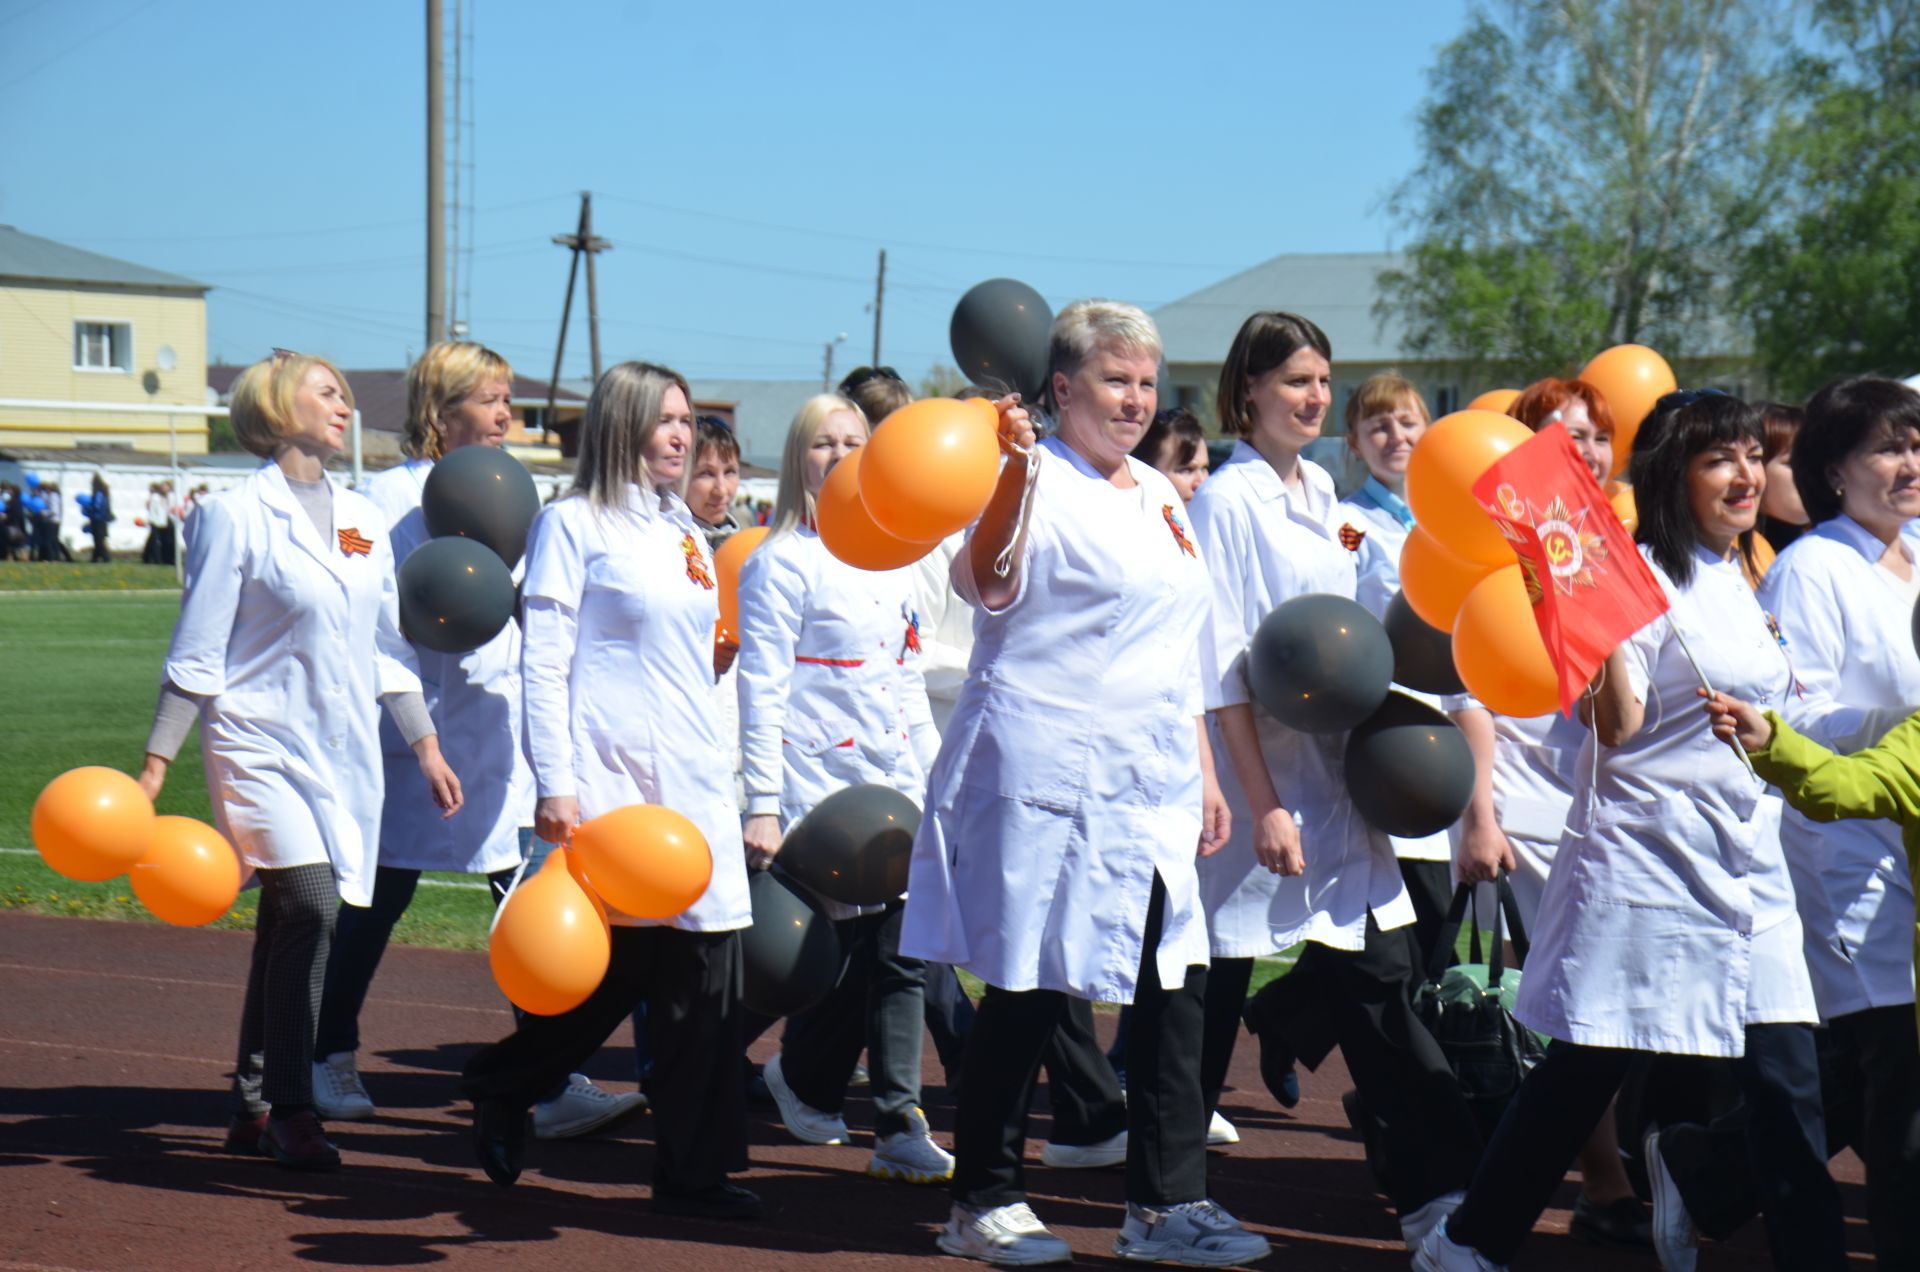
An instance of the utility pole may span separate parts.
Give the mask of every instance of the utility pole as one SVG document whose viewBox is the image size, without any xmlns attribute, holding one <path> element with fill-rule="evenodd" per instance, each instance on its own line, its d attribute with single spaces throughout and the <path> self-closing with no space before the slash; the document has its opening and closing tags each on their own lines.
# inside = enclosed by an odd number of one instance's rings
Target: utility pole
<svg viewBox="0 0 1920 1272">
<path fill-rule="evenodd" d="M 833 339 L 825 342 L 822 393 L 829 393 L 834 391 L 833 367 L 835 347 L 840 343 L 845 342 L 848 338 L 846 333 L 840 333 Z"/>
<path fill-rule="evenodd" d="M 877 368 L 881 365 L 881 340 L 886 268 L 886 252 L 884 248 L 879 250 L 875 300 L 873 305 L 874 315 L 872 365 Z"/>
<path fill-rule="evenodd" d="M 591 192 L 582 192 L 580 216 L 576 233 L 552 236 L 553 243 L 570 249 L 570 266 L 552 376 L 549 382 L 549 394 L 543 431 L 550 429 L 557 398 L 557 383 L 560 376 L 574 290 L 582 256 L 586 257 L 592 377 L 597 382 L 601 372 L 601 361 L 593 258 L 598 252 L 611 249 L 609 241 L 593 236 L 591 228 Z"/>
<path fill-rule="evenodd" d="M 427 155 L 426 334 L 428 346 L 446 339 L 445 264 L 443 238 L 445 230 L 444 169 L 444 65 L 442 0 L 426 0 Z"/>
</svg>

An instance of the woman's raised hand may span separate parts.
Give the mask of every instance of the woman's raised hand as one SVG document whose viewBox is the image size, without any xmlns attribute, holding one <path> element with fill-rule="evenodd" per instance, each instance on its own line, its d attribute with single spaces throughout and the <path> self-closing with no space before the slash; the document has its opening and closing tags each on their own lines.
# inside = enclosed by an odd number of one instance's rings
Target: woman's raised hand
<svg viewBox="0 0 1920 1272">
<path fill-rule="evenodd" d="M 994 405 L 999 413 L 998 441 L 1003 452 L 1010 455 L 1023 455 L 1033 447 L 1038 438 L 1029 414 L 1021 404 L 1020 394 L 1011 394 L 996 401 Z"/>
<path fill-rule="evenodd" d="M 1771 724 L 1756 706 L 1723 693 L 1710 693 L 1703 688 L 1697 691 L 1705 701 L 1704 708 L 1709 716 L 1712 732 L 1722 740 L 1736 745 L 1749 753 L 1764 749 L 1772 739 L 1773 729 Z"/>
</svg>

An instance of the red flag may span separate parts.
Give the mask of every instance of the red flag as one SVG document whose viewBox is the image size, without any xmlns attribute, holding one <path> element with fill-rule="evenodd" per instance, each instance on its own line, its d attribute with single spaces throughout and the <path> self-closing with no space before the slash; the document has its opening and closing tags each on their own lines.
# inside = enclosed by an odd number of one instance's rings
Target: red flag
<svg viewBox="0 0 1920 1272">
<path fill-rule="evenodd" d="M 1666 595 L 1560 424 L 1553 424 L 1493 464 L 1474 484 L 1474 495 L 1504 533 L 1518 556 L 1542 640 L 1559 674 L 1561 706 L 1567 715 L 1611 650 L 1669 608 Z"/>
</svg>

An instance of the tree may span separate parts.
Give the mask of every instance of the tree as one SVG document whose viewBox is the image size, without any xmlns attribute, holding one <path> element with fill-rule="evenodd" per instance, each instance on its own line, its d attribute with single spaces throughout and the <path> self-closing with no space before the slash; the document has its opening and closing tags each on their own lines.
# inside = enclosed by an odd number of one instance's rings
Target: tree
<svg viewBox="0 0 1920 1272">
<path fill-rule="evenodd" d="M 918 384 L 918 397 L 923 398 L 948 397 L 968 385 L 968 381 L 954 368 L 943 363 L 935 362 Z"/>
<path fill-rule="evenodd" d="M 1755 349 L 1777 393 L 1797 400 L 1834 376 L 1871 370 L 1903 377 L 1920 371 L 1920 12 L 1910 0 L 1821 0 L 1813 6 L 1813 27 L 1822 53 L 1801 58 L 1793 71 L 1798 106 L 1775 137 L 1775 156 L 1791 179 L 1777 219 L 1751 251 L 1742 274 L 1743 294 L 1752 323 Z"/>
<path fill-rule="evenodd" d="M 1630 341 L 1654 345 L 1669 357 L 1710 352 L 1709 321 L 1724 307 L 1741 248 L 1751 240 L 1772 186 L 1764 132 L 1782 94 L 1776 71 L 1787 18 L 1784 0 L 1555 0 L 1476 0 L 1463 33 L 1440 51 L 1418 121 L 1422 161 L 1389 197 L 1388 208 L 1411 234 L 1403 268 L 1384 274 L 1376 318 L 1399 321 L 1414 352 L 1478 365 L 1490 375 L 1518 378 L 1570 371 L 1603 347 Z"/>
</svg>

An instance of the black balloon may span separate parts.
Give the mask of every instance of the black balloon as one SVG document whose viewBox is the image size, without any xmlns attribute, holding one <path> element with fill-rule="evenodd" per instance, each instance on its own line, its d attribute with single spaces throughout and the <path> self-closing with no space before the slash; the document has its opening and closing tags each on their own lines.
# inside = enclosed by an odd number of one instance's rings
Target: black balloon
<svg viewBox="0 0 1920 1272">
<path fill-rule="evenodd" d="M 999 277 L 972 287 L 955 306 L 950 325 L 950 344 L 960 373 L 973 383 L 988 386 L 1002 386 L 1037 400 L 1046 382 L 1052 314 L 1044 299 L 1027 284 Z"/>
<path fill-rule="evenodd" d="M 870 784 L 846 788 L 825 798 L 790 831 L 778 857 L 785 871 L 823 897 L 852 906 L 879 905 L 896 899 L 906 890 L 913 841 L 921 820 L 921 811 L 910 799 L 888 787 Z"/>
<path fill-rule="evenodd" d="M 464 653 L 483 646 L 499 634 L 513 615 L 517 590 L 506 565 L 492 550 L 468 538 L 433 539 L 412 551 L 398 570 L 397 585 L 401 631 L 414 643 L 442 653 Z"/>
<path fill-rule="evenodd" d="M 1476 770 L 1471 750 L 1462 732 L 1441 712 L 1404 694 L 1390 694 L 1380 709 L 1350 733 L 1344 757 L 1345 782 L 1355 808 L 1372 826 L 1391 835 L 1414 839 L 1440 832 L 1458 820 L 1472 798 Z"/>
<path fill-rule="evenodd" d="M 523 556 L 529 527 L 541 504 L 531 476 L 519 462 L 500 449 L 478 445 L 461 447 L 436 462 L 424 483 L 421 506 L 429 532 L 435 538 L 455 536 L 473 539 L 495 552 L 511 570 Z"/>
<path fill-rule="evenodd" d="M 822 1000 L 839 980 L 843 956 L 835 928 L 800 887 L 776 870 L 750 871 L 749 890 L 753 924 L 740 934 L 743 969 L 743 1002 L 750 1010 L 771 1018 L 787 1017 Z"/>
<path fill-rule="evenodd" d="M 1248 676 L 1253 694 L 1277 720 L 1289 727 L 1306 732 L 1341 732 L 1351 729 L 1372 714 L 1385 699 L 1394 675 L 1394 652 L 1385 631 L 1371 613 L 1354 601 L 1334 594 L 1316 593 L 1293 597 L 1270 612 L 1256 630 L 1248 652 Z"/>
<path fill-rule="evenodd" d="M 1392 647 L 1394 662 L 1394 682 L 1404 687 L 1432 694 L 1456 694 L 1466 692 L 1453 660 L 1450 634 L 1429 624 L 1414 611 L 1402 593 L 1395 593 L 1382 622 Z"/>
</svg>

